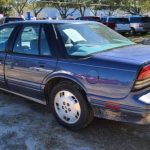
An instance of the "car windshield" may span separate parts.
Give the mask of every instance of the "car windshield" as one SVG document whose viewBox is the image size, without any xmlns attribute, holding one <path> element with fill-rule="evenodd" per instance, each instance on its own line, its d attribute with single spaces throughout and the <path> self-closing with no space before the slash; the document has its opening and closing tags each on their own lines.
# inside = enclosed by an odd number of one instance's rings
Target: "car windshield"
<svg viewBox="0 0 150 150">
<path fill-rule="evenodd" d="M 128 18 L 109 18 L 109 22 L 111 22 L 119 24 L 129 24 L 129 22 Z"/>
<path fill-rule="evenodd" d="M 86 56 L 90 55 L 94 53 L 101 52 L 112 49 L 130 45 L 135 44 L 126 38 L 107 27 L 99 23 L 87 23 L 85 24 L 81 23 L 78 23 L 74 24 L 61 24 L 57 25 L 59 31 L 63 40 L 65 47 L 67 51 L 68 55 L 75 56 Z"/>
<path fill-rule="evenodd" d="M 130 22 L 133 23 L 150 23 L 150 17 L 131 17 Z"/>
</svg>

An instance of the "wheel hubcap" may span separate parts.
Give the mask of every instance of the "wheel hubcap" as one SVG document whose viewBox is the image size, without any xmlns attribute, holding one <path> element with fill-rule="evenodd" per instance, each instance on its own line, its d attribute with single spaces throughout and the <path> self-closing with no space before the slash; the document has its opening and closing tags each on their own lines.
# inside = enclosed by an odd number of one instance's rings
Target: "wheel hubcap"
<svg viewBox="0 0 150 150">
<path fill-rule="evenodd" d="M 61 91 L 57 93 L 55 97 L 54 102 L 56 112 L 60 119 L 67 123 L 72 124 L 76 123 L 79 119 L 80 118 L 81 110 L 79 102 L 77 99 L 71 92 L 67 91 Z"/>
</svg>

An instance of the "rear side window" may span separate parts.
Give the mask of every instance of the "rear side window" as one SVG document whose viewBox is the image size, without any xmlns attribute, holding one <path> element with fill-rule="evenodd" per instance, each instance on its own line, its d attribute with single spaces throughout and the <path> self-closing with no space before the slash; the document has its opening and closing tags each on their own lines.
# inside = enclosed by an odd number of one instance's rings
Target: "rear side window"
<svg viewBox="0 0 150 150">
<path fill-rule="evenodd" d="M 13 51 L 17 53 L 26 54 L 37 55 L 39 54 L 38 43 L 39 38 L 40 26 L 25 26 L 22 30 L 21 34 L 18 37 L 15 43 Z"/>
<path fill-rule="evenodd" d="M 29 26 L 24 26 L 22 30 L 17 38 L 15 43 L 14 45 L 13 52 L 20 54 L 36 55 L 39 56 L 39 55 L 44 56 L 51 56 L 51 53 L 46 36 L 46 34 L 43 27 L 42 29 L 40 25 L 27 25 Z"/>
<path fill-rule="evenodd" d="M 0 51 L 5 51 L 5 50 L 7 43 L 8 40 L 11 34 L 15 27 L 15 25 L 10 25 L 8 26 L 4 26 L 0 28 Z"/>
<path fill-rule="evenodd" d="M 131 23 L 150 23 L 150 17 L 131 17 L 130 20 Z"/>
<path fill-rule="evenodd" d="M 109 22 L 112 22 L 118 24 L 129 24 L 129 22 L 128 18 L 109 18 Z"/>
</svg>

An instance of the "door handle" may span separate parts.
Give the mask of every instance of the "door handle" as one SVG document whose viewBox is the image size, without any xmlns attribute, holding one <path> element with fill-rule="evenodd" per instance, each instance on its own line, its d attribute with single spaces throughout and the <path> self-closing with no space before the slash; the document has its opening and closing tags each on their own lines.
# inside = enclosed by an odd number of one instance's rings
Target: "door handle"
<svg viewBox="0 0 150 150">
<path fill-rule="evenodd" d="M 39 66 L 40 68 L 44 68 L 46 66 L 44 64 L 40 64 Z"/>
<path fill-rule="evenodd" d="M 46 63 L 42 62 L 39 62 L 38 65 L 38 67 L 43 68 L 44 68 Z"/>
</svg>

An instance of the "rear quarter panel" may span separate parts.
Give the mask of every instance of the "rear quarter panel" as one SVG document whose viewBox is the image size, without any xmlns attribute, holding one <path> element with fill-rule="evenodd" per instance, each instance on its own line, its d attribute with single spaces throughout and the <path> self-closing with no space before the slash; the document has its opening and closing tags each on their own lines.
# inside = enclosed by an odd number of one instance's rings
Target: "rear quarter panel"
<svg viewBox="0 0 150 150">
<path fill-rule="evenodd" d="M 102 60 L 100 61 L 89 59 L 82 59 L 80 60 L 59 60 L 58 63 L 57 68 L 55 72 L 45 79 L 45 83 L 46 83 L 48 79 L 61 76 L 64 77 L 68 78 L 76 82 L 86 91 L 87 95 L 91 95 L 96 96 L 103 97 L 111 99 L 122 99 L 126 97 L 130 92 L 134 83 L 134 81 L 136 77 L 137 72 L 132 67 L 135 67 L 133 66 L 128 66 L 128 63 L 124 68 L 124 64 L 119 63 L 115 62 L 107 62 Z"/>
</svg>

